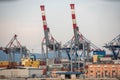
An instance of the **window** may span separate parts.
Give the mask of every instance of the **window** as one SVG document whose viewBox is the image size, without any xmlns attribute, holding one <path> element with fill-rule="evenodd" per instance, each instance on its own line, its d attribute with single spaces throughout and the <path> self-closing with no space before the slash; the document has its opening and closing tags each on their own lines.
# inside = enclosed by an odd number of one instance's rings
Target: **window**
<svg viewBox="0 0 120 80">
<path fill-rule="evenodd" d="M 90 72 L 93 73 L 92 69 Z"/>
<path fill-rule="evenodd" d="M 96 71 L 99 73 L 100 73 L 100 71 Z"/>
<path fill-rule="evenodd" d="M 70 79 L 71 77 L 71 75 L 66 74 L 65 77 L 66 79 Z"/>
</svg>

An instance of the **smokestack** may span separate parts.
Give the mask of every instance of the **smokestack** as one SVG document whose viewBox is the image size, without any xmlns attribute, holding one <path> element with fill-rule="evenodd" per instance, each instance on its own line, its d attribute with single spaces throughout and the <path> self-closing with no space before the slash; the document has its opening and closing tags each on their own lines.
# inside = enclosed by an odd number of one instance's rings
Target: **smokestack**
<svg viewBox="0 0 120 80">
<path fill-rule="evenodd" d="M 47 25 L 45 13 L 45 9 L 44 5 L 42 5 L 40 6 L 42 15 L 43 25 L 44 30 L 47 30 Z"/>
<path fill-rule="evenodd" d="M 76 29 L 77 28 L 76 19 L 75 12 L 74 8 L 75 10 L 74 4 L 70 4 L 71 10 L 72 15 L 71 13 L 73 25 L 73 29 Z"/>
</svg>

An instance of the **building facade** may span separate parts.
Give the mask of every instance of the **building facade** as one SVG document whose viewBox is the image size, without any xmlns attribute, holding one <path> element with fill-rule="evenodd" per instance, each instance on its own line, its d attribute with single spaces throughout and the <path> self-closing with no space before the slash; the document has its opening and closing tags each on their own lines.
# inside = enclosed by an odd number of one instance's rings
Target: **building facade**
<svg viewBox="0 0 120 80">
<path fill-rule="evenodd" d="M 91 78 L 115 78 L 120 77 L 120 64 L 92 64 L 88 65 L 86 76 L 86 77 Z"/>
</svg>

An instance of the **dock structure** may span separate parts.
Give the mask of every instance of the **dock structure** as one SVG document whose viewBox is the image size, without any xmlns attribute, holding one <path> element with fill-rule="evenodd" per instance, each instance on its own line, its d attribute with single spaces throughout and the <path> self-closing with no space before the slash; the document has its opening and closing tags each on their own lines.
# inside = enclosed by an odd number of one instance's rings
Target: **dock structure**
<svg viewBox="0 0 120 80">
<path fill-rule="evenodd" d="M 0 62 L 0 67 L 2 66 L 2 68 L 0 70 L 0 80 L 4 79 L 9 80 L 9 79 L 12 80 L 120 80 L 120 34 L 110 42 L 104 46 L 104 47 L 109 49 L 113 54 L 112 56 L 108 56 L 105 51 L 101 49 L 92 43 L 92 42 L 85 38 L 79 30 L 79 26 L 78 28 L 77 23 L 75 12 L 75 4 L 70 4 L 71 13 L 72 21 L 73 32 L 74 34 L 72 38 L 64 44 L 61 47 L 61 43 L 56 40 L 51 34 L 50 32 L 50 28 L 48 27 L 46 17 L 45 10 L 45 6 L 43 5 L 40 6 L 41 13 L 43 25 L 44 35 L 43 41 L 42 39 L 41 44 L 41 48 L 42 54 L 45 56 L 41 59 L 36 59 L 35 55 L 32 55 L 27 58 L 26 57 L 21 59 L 21 65 L 16 67 L 17 66 L 14 66 L 18 64 L 14 63 L 14 56 L 13 54 L 13 58 L 10 59 L 10 62 L 8 62 L 4 61 Z M 0 48 L 0 50 L 4 50 L 3 51 L 11 56 L 11 54 L 9 53 L 14 53 L 15 50 L 17 50 L 22 53 L 27 53 L 28 50 L 22 46 L 21 45 L 17 39 L 17 35 L 14 35 L 14 36 L 10 42 L 6 47 L 5 49 Z M 49 58 L 49 56 L 48 56 L 50 52 L 55 53 L 55 58 Z M 65 53 L 67 56 L 67 58 L 62 58 L 62 57 L 61 53 Z M 16 47 L 13 43 L 15 39 L 18 45 Z M 3 67 L 6 66 L 10 68 L 11 69 L 3 68 Z M 14 47 L 10 47 L 12 46 L 12 43 Z M 92 53 L 92 56 L 89 55 Z"/>
<path fill-rule="evenodd" d="M 75 4 L 70 4 L 71 14 L 72 19 L 73 31 L 74 35 L 73 35 L 72 39 L 71 39 L 62 46 L 59 46 L 56 44 L 60 44 L 56 41 L 55 43 L 54 40 L 55 40 L 51 35 L 47 26 L 46 18 L 45 14 L 45 10 L 44 5 L 42 5 L 40 6 L 42 14 L 43 25 L 45 37 L 42 42 L 42 52 L 46 54 L 46 58 L 48 61 L 48 56 L 49 50 L 65 52 L 67 54 L 68 58 L 68 59 L 65 64 L 62 60 L 61 58 L 60 63 L 63 67 L 63 68 L 59 67 L 59 69 L 61 68 L 61 71 L 68 71 L 66 72 L 60 72 L 59 74 L 59 71 L 57 73 L 58 68 L 55 69 L 57 69 L 55 75 L 58 75 L 64 78 L 65 78 L 66 75 L 70 77 L 70 76 L 75 78 L 76 74 L 78 76 L 78 73 L 81 73 L 79 76 L 82 74 L 82 77 L 90 78 L 104 78 L 103 74 L 107 74 L 104 71 L 106 70 L 101 66 L 103 72 L 100 71 L 100 76 L 94 72 L 93 77 L 91 77 L 91 73 L 92 74 L 90 70 L 93 68 L 89 66 L 93 65 L 94 67 L 94 65 L 98 66 L 98 65 L 103 65 L 103 63 L 110 65 L 112 65 L 108 67 L 110 68 L 106 67 L 106 68 L 111 70 L 112 71 L 108 73 L 110 74 L 109 78 L 114 78 L 114 74 L 117 74 L 116 77 L 120 76 L 119 75 L 119 73 L 115 71 L 115 73 L 114 72 L 112 66 L 114 65 L 110 64 L 110 61 L 112 61 L 112 58 L 110 57 L 105 57 L 106 53 L 107 52 L 103 50 L 98 47 L 87 39 L 80 33 L 79 28 L 77 25 L 76 17 L 75 12 Z M 53 60 L 51 65 L 47 63 L 48 69 L 53 69 L 49 66 L 54 66 L 55 64 Z M 43 45 L 47 46 L 46 47 L 46 53 L 44 52 Z M 93 53 L 93 57 L 90 57 L 90 53 L 92 52 Z M 51 63 L 50 61 L 47 62 Z M 97 70 L 92 70 L 95 71 L 96 71 Z M 52 71 L 47 71 L 50 72 Z M 114 47 L 116 47 L 115 45 Z M 81 50 L 81 54 L 80 52 Z M 95 67 L 94 69 L 96 69 Z"/>
</svg>

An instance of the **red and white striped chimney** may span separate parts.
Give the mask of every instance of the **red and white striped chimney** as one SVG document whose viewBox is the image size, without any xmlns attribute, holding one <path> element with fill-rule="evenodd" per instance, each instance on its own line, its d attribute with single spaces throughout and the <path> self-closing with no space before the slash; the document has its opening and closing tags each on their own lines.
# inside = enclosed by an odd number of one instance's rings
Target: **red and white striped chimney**
<svg viewBox="0 0 120 80">
<path fill-rule="evenodd" d="M 77 28 L 76 17 L 75 12 L 74 8 L 75 10 L 74 4 L 70 4 L 72 15 L 71 13 L 73 25 L 73 29 L 76 29 Z"/>
<path fill-rule="evenodd" d="M 43 27 L 46 32 L 47 29 L 47 23 L 45 13 L 45 9 L 44 5 L 42 5 L 40 6 L 41 10 L 43 23 Z"/>
</svg>

